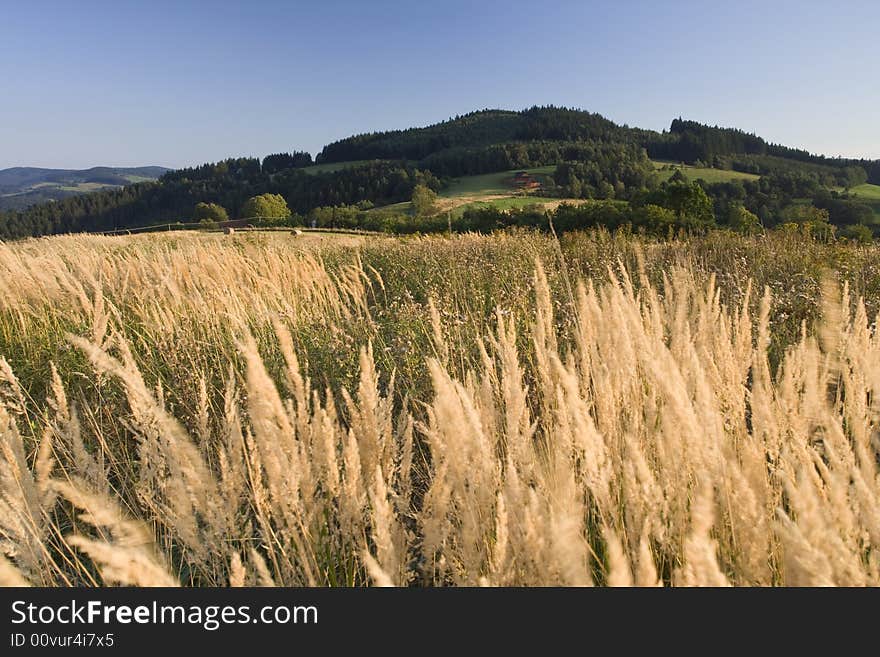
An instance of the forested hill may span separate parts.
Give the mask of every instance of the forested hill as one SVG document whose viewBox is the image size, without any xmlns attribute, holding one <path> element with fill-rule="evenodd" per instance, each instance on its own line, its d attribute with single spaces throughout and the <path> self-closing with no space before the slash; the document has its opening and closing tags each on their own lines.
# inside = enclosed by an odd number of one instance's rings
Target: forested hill
<svg viewBox="0 0 880 657">
<path fill-rule="evenodd" d="M 828 212 L 833 223 L 874 225 L 880 209 L 844 192 L 868 182 L 880 185 L 880 161 L 828 158 L 772 143 L 742 130 L 715 127 L 680 119 L 672 120 L 669 130 L 660 132 L 619 125 L 596 113 L 550 106 L 517 111 L 489 110 L 474 112 L 426 127 L 356 135 L 327 145 L 313 163 L 311 154 L 299 151 L 271 154 L 262 159 L 238 158 L 165 173 L 157 182 L 144 182 L 0 213 L 0 239 L 67 232 L 96 231 L 193 220 L 197 203 L 220 204 L 232 219 L 238 217 L 249 198 L 263 194 L 280 194 L 293 212 L 304 214 L 322 206 L 379 206 L 408 200 L 418 184 L 437 191 L 451 180 L 466 176 L 552 166 L 556 170 L 543 187 L 544 196 L 581 199 L 614 199 L 635 205 L 659 202 L 655 190 L 669 183 L 655 171 L 659 160 L 759 175 L 724 183 L 700 183 L 713 204 L 716 218 L 729 216 L 731 207 L 744 207 L 767 227 L 789 221 L 804 203 Z"/>
<path fill-rule="evenodd" d="M 315 160 L 320 163 L 375 159 L 404 159 L 422 161 L 438 173 L 460 157 L 461 152 L 468 152 L 473 160 L 476 152 L 486 152 L 507 145 L 520 147 L 531 142 L 571 142 L 594 141 L 632 144 L 644 148 L 650 158 L 733 169 L 751 173 L 765 173 L 785 166 L 777 160 L 786 160 L 834 169 L 857 167 L 864 170 L 867 181 L 880 185 L 880 161 L 829 158 L 806 151 L 770 143 L 758 136 L 738 129 L 710 126 L 679 118 L 672 121 L 670 130 L 661 132 L 618 125 L 601 115 L 574 109 L 549 106 L 532 108 L 518 112 L 498 110 L 482 110 L 426 127 L 355 135 L 327 145 Z M 511 166 L 537 165 L 537 162 L 518 162 Z M 452 175 L 478 172 L 471 170 L 466 172 L 450 171 Z M 856 181 L 861 174 L 853 172 Z"/>
<path fill-rule="evenodd" d="M 560 141 L 576 141 L 588 139 L 601 139 L 619 141 L 625 140 L 629 133 L 601 115 L 577 110 L 535 107 L 521 112 L 498 110 L 486 110 L 475 112 L 426 127 L 356 135 L 327 145 L 315 160 L 319 163 L 328 163 L 372 159 L 399 159 L 420 160 L 450 148 L 471 148 L 511 142 L 523 142 L 543 140 Z"/>
</svg>

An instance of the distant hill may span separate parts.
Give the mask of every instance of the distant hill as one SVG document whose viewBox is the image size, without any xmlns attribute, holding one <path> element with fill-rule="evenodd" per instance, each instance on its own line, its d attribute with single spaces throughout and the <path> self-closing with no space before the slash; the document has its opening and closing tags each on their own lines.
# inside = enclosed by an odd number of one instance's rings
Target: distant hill
<svg viewBox="0 0 880 657">
<path fill-rule="evenodd" d="M 170 169 L 158 166 L 134 167 L 109 167 L 99 166 L 81 170 L 56 169 L 29 167 L 16 167 L 0 170 L 0 209 L 21 209 L 41 202 L 58 200 L 79 194 L 117 188 L 134 183 L 156 180 Z"/>
</svg>

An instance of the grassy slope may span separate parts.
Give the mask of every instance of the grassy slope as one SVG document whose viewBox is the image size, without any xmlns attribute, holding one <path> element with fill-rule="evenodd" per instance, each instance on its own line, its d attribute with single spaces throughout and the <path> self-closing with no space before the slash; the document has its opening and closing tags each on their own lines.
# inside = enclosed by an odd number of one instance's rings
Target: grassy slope
<svg viewBox="0 0 880 657">
<path fill-rule="evenodd" d="M 451 198 L 466 196 L 509 195 L 514 191 L 508 180 L 519 170 L 511 170 L 502 172 L 466 177 L 455 179 L 451 185 L 440 193 L 440 197 Z M 551 165 L 543 167 L 524 170 L 533 175 L 552 175 L 556 167 Z"/>
<path fill-rule="evenodd" d="M 871 205 L 880 204 L 880 185 L 868 184 L 867 183 L 850 189 L 850 193 L 861 199 L 872 202 Z"/>
<path fill-rule="evenodd" d="M 686 177 L 691 181 L 702 179 L 709 183 L 726 182 L 734 180 L 757 180 L 760 176 L 752 174 L 734 171 L 702 167 L 697 167 L 675 163 L 659 161 L 654 161 L 654 165 L 658 169 L 657 174 L 664 180 L 668 179 L 674 174 L 675 170 L 681 170 Z M 668 166 L 674 167 L 674 169 L 661 170 Z"/>
<path fill-rule="evenodd" d="M 880 224 L 880 185 L 866 184 L 868 183 L 852 188 L 848 191 L 855 197 L 871 207 L 874 213 L 874 225 Z"/>
<path fill-rule="evenodd" d="M 557 204 L 563 199 L 518 194 L 511 184 L 511 178 L 519 169 L 495 173 L 464 177 L 454 180 L 451 185 L 440 193 L 441 200 L 448 199 L 455 203 L 451 211 L 454 217 L 460 216 L 467 208 L 492 206 L 503 209 L 519 208 L 536 204 Z M 536 177 L 551 176 L 556 167 L 552 165 L 524 170 Z"/>
<path fill-rule="evenodd" d="M 519 170 L 501 172 L 458 178 L 439 193 L 438 207 L 443 211 L 451 211 L 454 217 L 460 216 L 466 208 L 478 206 L 493 206 L 505 209 L 536 204 L 560 203 L 561 199 L 545 197 L 517 195 L 510 182 L 511 177 Z M 409 201 L 375 208 L 373 211 L 405 213 L 409 211 Z M 554 165 L 525 170 L 535 176 L 552 175 L 555 169 Z"/>
</svg>

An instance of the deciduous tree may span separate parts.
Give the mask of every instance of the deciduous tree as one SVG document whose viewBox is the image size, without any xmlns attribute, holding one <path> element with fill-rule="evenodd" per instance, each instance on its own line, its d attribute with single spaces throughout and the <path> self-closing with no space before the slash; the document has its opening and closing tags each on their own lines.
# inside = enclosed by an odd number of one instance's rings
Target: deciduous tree
<svg viewBox="0 0 880 657">
<path fill-rule="evenodd" d="M 194 215 L 194 220 L 201 222 L 209 222 L 214 223 L 228 221 L 228 214 L 225 208 L 219 204 L 200 202 L 195 206 Z"/>
<path fill-rule="evenodd" d="M 242 208 L 242 218 L 255 219 L 285 219 L 291 217 L 291 212 L 284 198 L 278 194 L 271 194 L 267 193 L 252 197 L 246 201 Z"/>
<path fill-rule="evenodd" d="M 437 198 L 437 194 L 425 185 L 419 184 L 413 188 L 411 203 L 412 213 L 417 216 L 424 216 L 430 214 L 433 209 Z"/>
</svg>

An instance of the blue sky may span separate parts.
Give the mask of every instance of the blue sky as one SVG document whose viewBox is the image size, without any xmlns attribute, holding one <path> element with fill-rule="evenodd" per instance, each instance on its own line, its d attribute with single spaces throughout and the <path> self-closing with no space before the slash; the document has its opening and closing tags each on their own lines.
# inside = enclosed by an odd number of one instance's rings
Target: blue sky
<svg viewBox="0 0 880 657">
<path fill-rule="evenodd" d="M 838 1 L 642 2 L 634 0 L 563 2 L 474 2 L 210 1 L 0 0 L 0 168 L 19 165 L 77 168 L 101 164 L 184 166 L 234 156 L 303 149 L 316 154 L 325 143 L 352 133 L 423 125 L 485 107 L 520 109 L 536 104 L 575 106 L 598 112 L 617 122 L 661 130 L 676 116 L 742 128 L 774 141 L 831 155 L 880 157 L 880 85 L 875 67 L 880 60 L 880 2 L 865 0 Z"/>
</svg>

